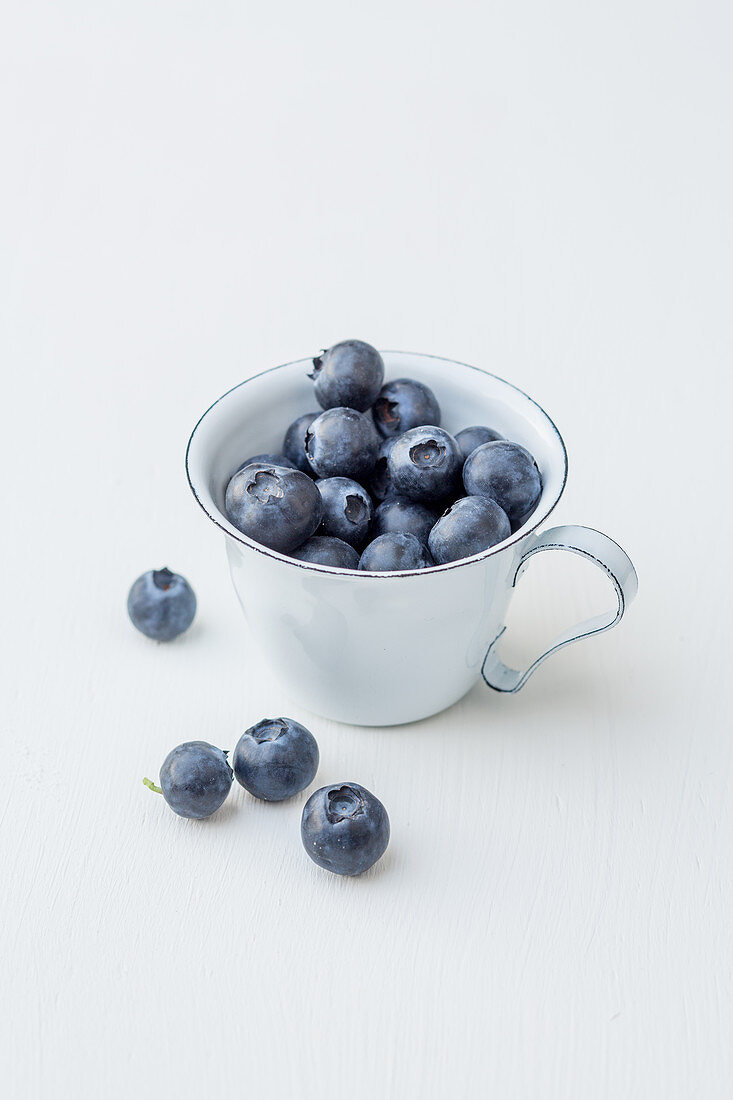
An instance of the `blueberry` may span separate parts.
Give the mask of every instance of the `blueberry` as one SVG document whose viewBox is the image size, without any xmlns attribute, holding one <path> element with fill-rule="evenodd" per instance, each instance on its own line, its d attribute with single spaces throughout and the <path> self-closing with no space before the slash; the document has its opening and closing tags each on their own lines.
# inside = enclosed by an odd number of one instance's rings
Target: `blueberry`
<svg viewBox="0 0 733 1100">
<path fill-rule="evenodd" d="M 372 497 L 377 501 L 382 501 L 387 498 L 391 490 L 391 480 L 388 465 L 388 459 L 389 453 L 394 443 L 394 439 L 388 438 L 382 441 L 377 455 L 377 459 L 373 469 L 366 482 Z"/>
<path fill-rule="evenodd" d="M 306 541 L 314 532 L 321 521 L 323 509 L 321 497 L 313 481 L 301 471 L 281 467 L 262 465 L 251 465 L 237 472 L 231 479 L 226 489 L 225 508 L 227 516 L 238 530 L 261 544 L 278 551 L 288 553 Z"/>
<path fill-rule="evenodd" d="M 434 564 L 425 544 L 411 534 L 392 532 L 377 536 L 364 550 L 359 561 L 359 570 L 383 572 L 426 568 Z"/>
<path fill-rule="evenodd" d="M 379 505 L 375 512 L 372 527 L 372 536 L 376 537 L 385 534 L 394 532 L 414 535 L 418 540 L 427 545 L 428 537 L 436 519 L 432 511 L 422 504 L 397 495 L 390 497 Z"/>
<path fill-rule="evenodd" d="M 233 768 L 236 779 L 247 791 L 256 797 L 268 801 L 280 801 L 291 797 L 309 785 L 315 776 L 319 761 L 319 750 L 315 739 L 310 731 L 293 719 L 282 718 L 264 719 L 247 730 L 238 741 L 233 754 Z"/>
<path fill-rule="evenodd" d="M 164 761 L 160 771 L 160 788 L 167 803 L 179 816 L 197 819 L 207 818 L 220 808 L 228 795 L 232 782 L 232 772 L 223 751 L 203 741 L 193 741 L 179 745 L 170 752 Z"/>
<path fill-rule="evenodd" d="M 494 499 L 507 514 L 514 531 L 527 519 L 537 506 L 542 490 L 542 483 L 539 471 L 532 455 L 524 448 L 518 444 L 506 441 L 497 441 L 483 444 L 471 453 L 464 466 L 463 479 L 466 491 L 470 495 L 482 495 Z"/>
<path fill-rule="evenodd" d="M 362 873 L 374 864 L 385 852 L 390 838 L 389 818 L 383 804 L 365 788 L 352 781 L 321 788 L 311 795 L 304 807 L 301 822 L 301 836 L 306 852 L 316 864 L 336 874 L 354 876 Z"/>
<path fill-rule="evenodd" d="M 322 497 L 324 509 L 319 533 L 336 537 L 354 546 L 361 546 L 366 538 L 371 524 L 373 513 L 373 505 L 370 496 L 362 486 L 353 480 L 345 477 L 333 477 L 316 480 L 316 486 Z"/>
<path fill-rule="evenodd" d="M 503 436 L 497 432 L 487 427 L 481 426 L 472 426 L 457 433 L 455 437 L 465 461 L 474 449 L 485 443 L 494 441 L 503 440 Z"/>
<path fill-rule="evenodd" d="M 315 419 L 319 416 L 319 412 L 311 412 L 298 417 L 287 429 L 283 442 L 283 454 L 300 470 L 312 476 L 312 469 L 305 453 L 305 436 L 307 430 Z"/>
<path fill-rule="evenodd" d="M 375 464 L 379 447 L 379 439 L 371 418 L 351 408 L 338 407 L 329 409 L 316 418 L 307 429 L 305 440 L 306 454 L 311 466 L 319 477 L 326 478 L 337 476 L 353 478 L 358 481 L 371 472 Z"/>
<path fill-rule="evenodd" d="M 502 508 L 493 499 L 477 496 L 469 496 L 455 501 L 437 522 L 430 533 L 428 544 L 431 554 L 437 563 L 442 564 L 475 555 L 508 538 L 511 533 L 509 520 Z"/>
<path fill-rule="evenodd" d="M 384 437 L 396 437 L 413 428 L 424 425 L 440 425 L 441 410 L 433 392 L 424 384 L 411 379 L 398 379 L 387 383 L 382 387 L 374 404 L 373 415 L 376 426 Z"/>
<path fill-rule="evenodd" d="M 352 546 L 338 538 L 326 536 L 314 535 L 292 553 L 292 557 L 301 561 L 339 568 L 357 570 L 359 561 L 359 554 Z"/>
<path fill-rule="evenodd" d="M 363 412 L 371 407 L 380 390 L 384 376 L 384 363 L 378 351 L 367 343 L 357 340 L 347 340 L 335 345 L 313 360 L 313 369 L 310 376 L 314 381 L 314 389 L 317 400 L 323 409 L 347 407 Z"/>
<path fill-rule="evenodd" d="M 134 626 L 148 637 L 158 641 L 170 641 L 185 631 L 193 621 L 197 606 L 195 594 L 185 578 L 165 568 L 144 573 L 133 584 L 128 594 L 127 605 L 128 614 Z"/>
<path fill-rule="evenodd" d="M 296 464 L 283 454 L 267 453 L 262 453 L 250 457 L 240 464 L 237 468 L 237 472 L 243 469 L 248 465 L 255 465 L 253 464 L 279 466 L 292 469 L 297 469 Z"/>
<path fill-rule="evenodd" d="M 437 426 L 420 426 L 410 430 L 396 440 L 389 454 L 388 465 L 393 488 L 398 493 L 419 501 L 437 500 L 452 493 L 459 483 L 459 476 L 462 463 L 460 451 L 453 437 Z"/>
</svg>

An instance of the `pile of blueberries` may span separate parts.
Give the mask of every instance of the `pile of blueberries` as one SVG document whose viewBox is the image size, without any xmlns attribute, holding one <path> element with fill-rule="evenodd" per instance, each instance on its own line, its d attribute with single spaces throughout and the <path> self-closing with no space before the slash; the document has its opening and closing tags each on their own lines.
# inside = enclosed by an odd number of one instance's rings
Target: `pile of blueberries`
<svg viewBox="0 0 733 1100">
<path fill-rule="evenodd" d="M 264 719 L 245 731 L 237 743 L 230 767 L 228 753 L 204 741 L 185 742 L 170 751 L 160 770 L 160 786 L 145 778 L 144 785 L 161 794 L 174 812 L 183 818 L 206 819 L 216 812 L 227 798 L 234 778 L 254 797 L 267 801 L 281 801 L 292 797 L 313 783 L 321 757 L 316 740 L 308 729 L 291 718 Z M 354 876 L 368 869 L 384 854 L 390 838 L 389 818 L 382 802 L 359 783 L 345 782 L 323 787 L 313 793 L 305 804 L 301 820 L 301 838 L 306 851 L 316 864 L 336 874 Z M 166 568 L 148 571 L 134 582 L 127 597 L 128 614 L 135 627 L 149 638 L 161 642 L 169 642 L 187 630 L 195 617 L 197 602 L 192 588 L 184 577 Z"/>
<path fill-rule="evenodd" d="M 543 484 L 533 455 L 487 426 L 467 427 L 453 436 L 440 427 L 441 409 L 431 389 L 417 380 L 402 378 L 384 383 L 384 363 L 378 351 L 363 341 L 347 340 L 332 347 L 313 360 L 314 393 L 323 411 L 304 413 L 287 428 L 280 453 L 257 454 L 242 462 L 226 486 L 225 511 L 233 526 L 256 542 L 301 561 L 345 569 L 383 571 L 427 568 L 467 558 L 498 544 L 524 524 L 538 504 Z"/>
</svg>

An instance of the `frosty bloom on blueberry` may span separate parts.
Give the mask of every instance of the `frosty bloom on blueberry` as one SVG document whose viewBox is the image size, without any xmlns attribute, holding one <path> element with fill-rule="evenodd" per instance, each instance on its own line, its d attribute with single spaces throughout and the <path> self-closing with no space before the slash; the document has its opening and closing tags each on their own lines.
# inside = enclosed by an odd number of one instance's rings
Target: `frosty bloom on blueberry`
<svg viewBox="0 0 733 1100">
<path fill-rule="evenodd" d="M 542 490 L 542 483 L 538 468 L 531 454 L 519 444 L 506 441 L 497 441 L 484 444 L 473 451 L 466 461 L 463 471 L 463 479 L 467 494 L 487 496 L 495 500 L 506 513 L 514 530 L 521 526 L 537 506 Z"/>
<path fill-rule="evenodd" d="M 459 500 L 449 507 L 432 528 L 428 541 L 429 550 L 437 563 L 443 564 L 475 555 L 508 538 L 511 533 L 510 521 L 502 509 L 493 499 L 470 495 Z"/>
<path fill-rule="evenodd" d="M 299 468 L 296 464 L 283 454 L 266 453 L 262 453 L 252 456 L 239 464 L 238 471 L 243 469 L 249 465 L 272 465 L 295 469 Z"/>
<path fill-rule="evenodd" d="M 310 475 L 313 473 L 312 469 L 305 453 L 305 438 L 306 432 L 310 425 L 320 414 L 319 412 L 309 412 L 297 418 L 288 428 L 285 434 L 282 447 L 284 455 L 300 470 Z"/>
<path fill-rule="evenodd" d="M 363 412 L 371 407 L 381 387 L 384 375 L 384 363 L 378 351 L 370 345 L 360 340 L 347 340 L 335 345 L 313 360 L 313 368 L 310 376 L 313 380 L 316 397 L 322 408 L 348 407 Z"/>
<path fill-rule="evenodd" d="M 441 421 L 441 412 L 440 407 L 431 389 L 418 381 L 410 379 L 398 379 L 384 384 L 374 405 L 373 415 L 376 426 L 382 435 L 389 438 L 395 438 L 412 428 L 424 425 L 439 425 Z"/>
<path fill-rule="evenodd" d="M 393 495 L 379 505 L 375 512 L 371 535 L 375 538 L 381 534 L 397 533 L 414 535 L 421 543 L 427 544 L 430 532 L 436 521 L 434 513 L 426 506 L 398 495 Z"/>
<path fill-rule="evenodd" d="M 164 642 L 170 641 L 185 631 L 192 623 L 196 610 L 196 597 L 190 585 L 183 577 L 165 568 L 160 570 L 152 570 L 140 576 L 133 584 L 128 595 L 127 606 L 129 617 L 137 629 L 151 639 Z"/>
<path fill-rule="evenodd" d="M 389 454 L 388 463 L 392 485 L 397 492 L 417 501 L 434 501 L 446 496 L 455 489 L 461 468 L 461 454 L 456 442 L 450 434 L 437 426 L 422 426 L 411 429 L 397 439 Z"/>
<path fill-rule="evenodd" d="M 455 439 L 458 444 L 465 461 L 476 448 L 485 443 L 504 439 L 499 433 L 485 426 L 473 426 L 462 430 L 455 435 Z"/>
<path fill-rule="evenodd" d="M 361 546 L 366 538 L 370 528 L 373 514 L 373 503 L 367 491 L 358 483 L 351 479 L 343 477 L 333 477 L 316 480 L 316 486 L 323 500 L 323 518 L 318 532 L 338 538 L 354 546 Z"/>
<path fill-rule="evenodd" d="M 238 741 L 233 754 L 233 766 L 235 778 L 252 795 L 265 801 L 280 801 L 291 797 L 309 785 L 315 776 L 319 761 L 319 749 L 311 732 L 299 723 L 288 717 L 262 720 L 247 730 Z"/>
<path fill-rule="evenodd" d="M 376 537 L 364 550 L 359 561 L 359 569 L 363 571 L 386 572 L 427 568 L 434 563 L 426 545 L 412 534 L 396 532 L 389 532 Z"/>
<path fill-rule="evenodd" d="M 272 549 L 287 553 L 296 548 L 312 535 L 320 523 L 323 512 L 322 499 L 312 479 L 300 471 L 282 467 L 251 464 L 233 475 L 226 489 L 225 502 L 226 514 L 234 526 L 254 540 Z"/>
<path fill-rule="evenodd" d="M 373 865 L 385 852 L 389 842 L 390 826 L 387 812 L 381 801 L 360 784 L 349 782 L 320 788 L 308 800 L 303 810 L 301 825 L 301 836 L 305 850 L 314 862 L 335 874 L 353 876 L 360 874 Z"/>
<path fill-rule="evenodd" d="M 380 443 L 371 418 L 353 409 L 345 407 L 334 407 L 319 415 L 307 429 L 305 439 L 305 453 L 312 468 L 321 479 L 340 476 L 357 480 L 371 473 L 376 461 Z"/>
<path fill-rule="evenodd" d="M 291 554 L 294 559 L 309 563 L 354 570 L 358 568 L 359 554 L 354 547 L 338 538 L 324 535 L 314 535 Z"/>
<path fill-rule="evenodd" d="M 232 771 L 222 750 L 202 741 L 192 741 L 179 745 L 168 754 L 160 770 L 160 787 L 156 787 L 148 778 L 144 780 L 145 785 L 164 796 L 165 800 L 175 813 L 186 818 L 203 819 L 212 815 L 225 801 L 232 784 Z"/>
</svg>

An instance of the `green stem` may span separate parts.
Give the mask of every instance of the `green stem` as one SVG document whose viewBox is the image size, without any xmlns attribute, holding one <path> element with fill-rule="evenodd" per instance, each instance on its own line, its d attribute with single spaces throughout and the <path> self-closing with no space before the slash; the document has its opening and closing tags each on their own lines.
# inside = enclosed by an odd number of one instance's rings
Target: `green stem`
<svg viewBox="0 0 733 1100">
<path fill-rule="evenodd" d="M 146 777 L 143 780 L 144 785 L 152 791 L 156 793 L 162 794 L 162 788 L 156 785 L 153 781 Z"/>
</svg>

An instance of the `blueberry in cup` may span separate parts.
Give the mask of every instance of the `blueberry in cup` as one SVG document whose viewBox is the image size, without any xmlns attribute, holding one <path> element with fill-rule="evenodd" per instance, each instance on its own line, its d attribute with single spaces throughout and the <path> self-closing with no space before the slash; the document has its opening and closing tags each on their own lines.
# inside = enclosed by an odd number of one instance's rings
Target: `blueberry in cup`
<svg viewBox="0 0 733 1100">
<path fill-rule="evenodd" d="M 364 413 L 371 407 L 378 395 L 384 378 L 384 363 L 378 351 L 369 344 L 359 340 L 346 340 L 335 345 L 313 359 L 313 367 L 309 377 L 313 378 L 315 395 L 322 408 L 348 407 Z"/>
<path fill-rule="evenodd" d="M 359 553 L 353 546 L 336 537 L 316 534 L 291 553 L 293 559 L 308 563 L 328 566 L 337 568 L 354 570 L 358 569 L 359 559 Z"/>
<path fill-rule="evenodd" d="M 436 516 L 427 506 L 405 497 L 394 494 L 380 504 L 375 511 L 371 532 L 374 538 L 383 534 L 394 533 L 411 534 L 426 545 L 429 535 L 436 521 Z"/>
<path fill-rule="evenodd" d="M 456 433 L 455 437 L 465 461 L 476 448 L 485 443 L 504 439 L 504 437 L 497 432 L 485 426 L 471 426 Z"/>
<path fill-rule="evenodd" d="M 359 569 L 363 571 L 380 572 L 388 572 L 400 570 L 411 570 L 429 568 L 434 563 L 427 546 L 412 534 L 396 532 L 390 532 L 379 536 L 370 542 L 363 552 L 359 561 Z"/>
<path fill-rule="evenodd" d="M 466 491 L 469 495 L 481 495 L 494 499 L 507 514 L 513 530 L 521 526 L 535 510 L 542 492 L 542 481 L 535 459 L 526 449 L 517 443 L 502 440 L 482 444 L 470 454 L 463 467 L 463 480 Z"/>
<path fill-rule="evenodd" d="M 439 425 L 441 421 L 441 410 L 433 392 L 428 386 L 416 380 L 403 378 L 388 382 L 382 387 L 374 404 L 373 415 L 376 426 L 381 435 L 388 438 L 395 438 L 413 428 L 424 425 Z"/>
<path fill-rule="evenodd" d="M 459 484 L 462 459 L 460 450 L 454 438 L 440 427 L 432 425 L 413 428 L 398 438 L 389 452 L 388 465 L 392 486 L 396 492 L 416 501 L 425 502 L 436 501 L 454 492 Z"/>
<path fill-rule="evenodd" d="M 305 452 L 305 438 L 307 430 L 320 413 L 316 412 L 310 412 L 300 416 L 290 424 L 284 436 L 282 448 L 283 453 L 296 468 L 312 476 L 313 472 Z"/>
<path fill-rule="evenodd" d="M 305 434 L 305 453 L 312 468 L 320 478 L 345 477 L 359 481 L 372 472 L 379 452 L 380 440 L 370 416 L 349 407 L 335 407 L 325 411 L 310 424 Z"/>
<path fill-rule="evenodd" d="M 228 518 L 239 531 L 263 545 L 280 552 L 289 553 L 307 540 L 319 526 L 323 513 L 322 498 L 312 479 L 302 472 L 288 468 L 264 465 L 250 465 L 234 474 L 227 487 L 225 497 L 225 510 Z"/>
<path fill-rule="evenodd" d="M 468 496 L 460 499 L 450 506 L 437 521 L 431 531 L 428 540 L 428 547 L 436 563 L 444 564 L 472 556 L 490 548 L 508 538 L 511 533 L 511 527 L 506 513 L 493 499 L 477 496 Z"/>
<path fill-rule="evenodd" d="M 332 477 L 316 480 L 316 486 L 323 500 L 323 516 L 318 533 L 335 537 L 356 547 L 363 544 L 369 532 L 374 510 L 370 494 L 357 482 L 347 477 Z"/>
</svg>

